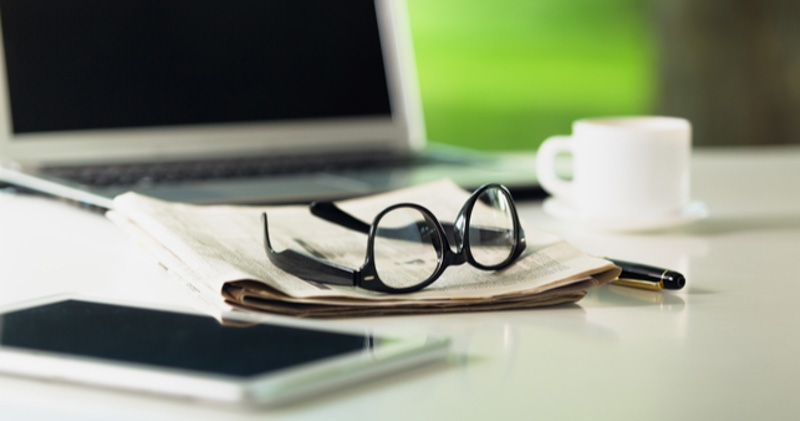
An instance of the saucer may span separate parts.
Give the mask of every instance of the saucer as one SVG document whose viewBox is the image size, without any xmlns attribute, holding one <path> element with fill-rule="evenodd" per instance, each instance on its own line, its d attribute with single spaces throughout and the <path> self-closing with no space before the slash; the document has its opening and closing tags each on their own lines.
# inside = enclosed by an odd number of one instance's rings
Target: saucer
<svg viewBox="0 0 800 421">
<path fill-rule="evenodd" d="M 589 215 L 566 202 L 557 198 L 551 197 L 544 201 L 543 208 L 549 214 L 563 220 L 579 223 L 594 228 L 611 231 L 644 231 L 671 228 L 687 224 L 708 217 L 709 213 L 707 206 L 703 202 L 697 201 L 689 204 L 679 211 L 672 214 L 655 217 L 625 217 L 621 218 L 601 217 Z"/>
</svg>

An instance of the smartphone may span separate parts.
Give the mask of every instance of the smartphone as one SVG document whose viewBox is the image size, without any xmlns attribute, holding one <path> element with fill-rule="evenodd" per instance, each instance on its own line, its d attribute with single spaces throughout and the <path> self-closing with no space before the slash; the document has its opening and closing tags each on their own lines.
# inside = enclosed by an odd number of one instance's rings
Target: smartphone
<svg viewBox="0 0 800 421">
<path fill-rule="evenodd" d="M 449 339 L 427 335 L 386 337 L 363 332 L 323 329 L 311 322 L 296 322 L 247 314 L 230 314 L 221 321 L 210 316 L 124 303 L 95 301 L 82 298 L 57 298 L 42 302 L 26 304 L 0 312 L 0 372 L 9 374 L 205 400 L 241 404 L 278 404 L 309 396 L 362 380 L 444 358 L 449 351 Z"/>
</svg>

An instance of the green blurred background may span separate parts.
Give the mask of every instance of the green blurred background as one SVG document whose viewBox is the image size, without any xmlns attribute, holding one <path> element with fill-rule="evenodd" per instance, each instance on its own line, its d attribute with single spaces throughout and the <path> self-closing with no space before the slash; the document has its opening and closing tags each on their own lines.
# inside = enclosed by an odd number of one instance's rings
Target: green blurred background
<svg viewBox="0 0 800 421">
<path fill-rule="evenodd" d="M 535 149 L 548 135 L 569 133 L 571 122 L 578 118 L 592 116 L 643 114 L 652 113 L 655 91 L 655 43 L 645 0 L 407 0 L 428 138 L 432 141 L 486 150 L 510 150 Z"/>
</svg>

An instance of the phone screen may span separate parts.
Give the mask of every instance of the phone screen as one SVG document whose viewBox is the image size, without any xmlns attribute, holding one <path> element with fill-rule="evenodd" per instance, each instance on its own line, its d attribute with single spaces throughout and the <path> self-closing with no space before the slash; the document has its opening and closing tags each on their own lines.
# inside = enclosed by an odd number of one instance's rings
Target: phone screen
<svg viewBox="0 0 800 421">
<path fill-rule="evenodd" d="M 211 317 L 75 300 L 69 300 L 6 313 L 0 316 L 0 342 L 2 346 L 118 361 L 217 374 L 244 378 L 370 348 L 374 345 L 371 335 L 357 335 L 265 324 L 256 324 L 248 326 L 223 325 Z"/>
</svg>

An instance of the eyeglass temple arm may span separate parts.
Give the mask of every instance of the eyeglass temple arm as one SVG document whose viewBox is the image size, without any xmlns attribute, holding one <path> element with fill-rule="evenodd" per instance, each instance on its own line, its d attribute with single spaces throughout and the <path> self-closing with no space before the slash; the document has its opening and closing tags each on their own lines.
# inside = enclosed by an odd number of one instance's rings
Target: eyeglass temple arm
<svg viewBox="0 0 800 421">
<path fill-rule="evenodd" d="M 311 213 L 316 216 L 347 228 L 366 234 L 368 234 L 371 226 L 346 212 L 337 206 L 332 202 L 314 202 L 310 205 Z M 394 229 L 381 229 L 381 237 L 398 238 L 404 238 L 405 234 L 406 228 L 398 228 Z M 454 244 L 453 229 L 453 225 L 448 223 L 441 223 L 449 244 Z M 397 234 L 393 236 L 393 232 Z"/>
<path fill-rule="evenodd" d="M 350 229 L 367 234 L 369 233 L 370 225 L 354 217 L 337 206 L 332 202 L 313 202 L 310 206 L 311 213 L 316 216 Z M 474 230 L 481 240 L 487 242 L 500 240 L 501 241 L 509 239 L 506 237 L 507 230 L 476 227 L 470 227 L 470 230 Z M 442 222 L 442 227 L 449 243 L 455 245 L 454 230 L 454 225 L 446 222 Z M 403 232 L 405 228 L 398 228 L 397 232 Z M 384 234 L 391 230 L 383 230 Z"/>
<path fill-rule="evenodd" d="M 313 202 L 310 206 L 311 213 L 316 216 L 352 230 L 367 234 L 369 233 L 370 225 L 354 217 L 337 206 L 332 202 Z"/>
<path fill-rule="evenodd" d="M 356 286 L 356 274 L 355 270 L 334 264 L 300 252 L 293 249 L 286 249 L 279 252 L 275 251 L 271 245 L 268 228 L 268 221 L 267 214 L 263 212 L 262 217 L 264 232 L 264 243 L 267 255 L 270 261 L 278 267 L 288 273 L 305 280 L 330 284 L 348 286 Z"/>
</svg>

